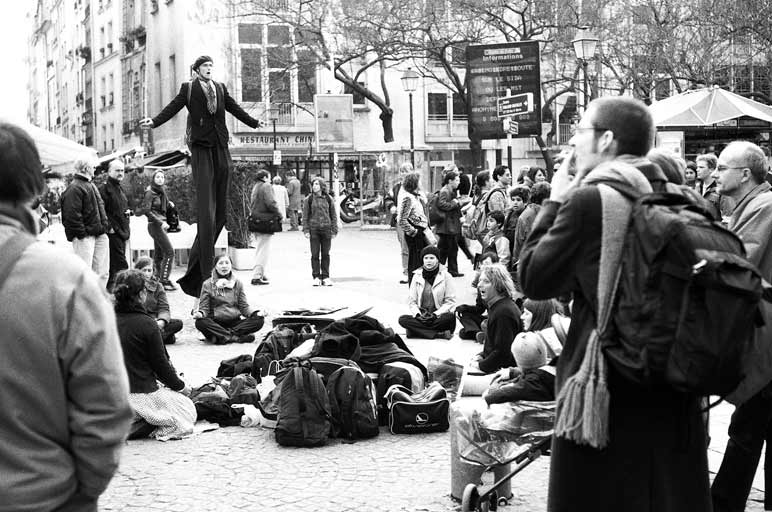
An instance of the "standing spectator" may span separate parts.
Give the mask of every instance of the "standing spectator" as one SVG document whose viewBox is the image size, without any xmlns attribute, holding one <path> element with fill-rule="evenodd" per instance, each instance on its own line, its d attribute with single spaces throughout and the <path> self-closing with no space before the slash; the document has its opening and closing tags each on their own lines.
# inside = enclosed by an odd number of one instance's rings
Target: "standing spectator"
<svg viewBox="0 0 772 512">
<path fill-rule="evenodd" d="M 605 512 L 711 510 L 706 447 L 706 433 L 702 422 L 700 397 L 664 388 L 645 389 L 626 380 L 602 359 L 596 330 L 598 307 L 601 318 L 609 306 L 615 264 L 619 259 L 624 234 L 614 225 L 625 222 L 624 209 L 630 204 L 611 190 L 598 185 L 622 183 L 643 193 L 651 192 L 651 186 L 641 171 L 619 159 L 623 154 L 642 158 L 652 146 L 655 128 L 646 104 L 626 97 L 602 97 L 591 102 L 570 141 L 574 153 L 563 161 L 552 181 L 550 200 L 544 202 L 520 255 L 519 278 L 526 296 L 540 301 L 573 292 L 572 321 L 557 365 L 556 392 L 559 403 L 552 446 L 548 506 L 551 512 L 586 510 Z M 585 385 L 584 403 L 576 400 Z M 597 377 L 591 388 L 586 378 Z M 575 176 L 570 170 L 575 159 Z"/>
<path fill-rule="evenodd" d="M 406 337 L 430 339 L 438 338 L 451 339 L 455 328 L 455 294 L 453 281 L 439 262 L 439 251 L 436 246 L 427 246 L 422 251 L 422 268 L 415 271 L 410 286 L 408 301 L 410 314 L 401 316 L 398 320 L 399 324 L 406 329 Z"/>
<path fill-rule="evenodd" d="M 462 203 L 466 203 L 464 207 L 462 207 L 462 217 L 466 212 L 466 208 L 471 207 L 472 203 L 471 195 L 472 193 L 472 180 L 471 175 L 464 173 L 464 167 L 459 167 L 458 169 L 460 182 L 457 190 L 458 196 Z M 467 239 L 460 233 L 457 238 L 457 244 L 459 248 L 469 260 L 470 262 L 474 263 L 474 256 L 471 251 Z"/>
<path fill-rule="evenodd" d="M 408 250 L 408 269 L 407 284 L 411 283 L 415 271 L 422 266 L 422 251 L 426 244 L 425 230 L 430 229 L 425 211 L 425 202 L 420 187 L 420 173 L 410 172 L 404 176 L 399 196 L 401 200 L 398 204 L 398 211 L 399 225 L 403 232 Z"/>
<path fill-rule="evenodd" d="M 108 291 L 111 291 L 115 276 L 119 271 L 128 268 L 128 263 L 126 259 L 126 242 L 130 236 L 130 225 L 129 220 L 131 213 L 126 196 L 121 186 L 124 176 L 124 163 L 119 159 L 115 159 L 110 162 L 108 169 L 108 178 L 99 189 L 104 205 L 109 224 L 109 229 L 107 233 L 109 244 L 109 276 L 107 286 Z"/>
<path fill-rule="evenodd" d="M 115 291 L 115 307 L 117 326 L 123 350 L 124 360 L 129 377 L 130 390 L 129 401 L 138 419 L 133 423 L 130 438 L 152 437 L 161 440 L 181 438 L 192 434 L 197 415 L 193 402 L 188 397 L 192 390 L 180 378 L 170 361 L 155 321 L 146 312 L 143 305 L 146 288 L 142 272 L 134 269 L 120 272 L 116 278 Z M 159 386 L 159 381 L 164 387 Z"/>
<path fill-rule="evenodd" d="M 302 195 L 301 194 L 301 184 L 296 175 L 295 170 L 291 170 L 287 173 L 290 177 L 287 186 L 287 191 L 289 199 L 288 206 L 288 210 L 290 222 L 290 231 L 298 231 L 298 215 L 301 208 Z"/>
<path fill-rule="evenodd" d="M 312 190 L 303 203 L 303 233 L 310 241 L 313 286 L 333 286 L 332 281 L 329 276 L 331 240 L 338 234 L 338 226 L 335 208 L 332 197 L 328 194 L 326 184 L 322 179 L 317 177 L 312 182 Z"/>
<path fill-rule="evenodd" d="M 215 260 L 211 277 L 204 282 L 198 310 L 193 312 L 196 328 L 203 333 L 207 342 L 218 345 L 232 343 L 250 343 L 256 338 L 252 333 L 259 331 L 264 324 L 264 312 L 250 306 L 247 301 L 242 282 L 232 273 L 232 264 L 230 258 L 227 254 L 220 254 Z"/>
<path fill-rule="evenodd" d="M 164 109 L 154 118 L 141 119 L 141 125 L 156 128 L 173 118 L 184 106 L 188 109 L 189 117 L 187 140 L 191 154 L 192 176 L 197 199 L 197 233 L 190 251 L 186 274 L 178 281 L 186 295 L 199 298 L 203 281 L 209 277 L 214 254 L 214 244 L 226 222 L 227 190 L 233 166 L 228 146 L 229 133 L 224 119 L 226 110 L 250 128 L 257 128 L 265 124 L 253 118 L 242 109 L 229 94 L 225 85 L 212 79 L 213 59 L 205 55 L 197 58 L 191 68 L 196 74 L 195 78 L 182 84 L 178 93 Z"/>
<path fill-rule="evenodd" d="M 443 220 L 437 225 L 436 230 L 439 237 L 439 248 L 440 262 L 444 265 L 447 261 L 447 270 L 452 277 L 460 277 L 464 275 L 458 272 L 457 257 L 458 246 L 457 239 L 461 232 L 461 209 L 464 204 L 468 203 L 470 199 L 462 200 L 456 199 L 456 191 L 460 182 L 458 174 L 454 171 L 448 171 L 443 178 L 443 186 L 439 192 L 437 203 L 438 209 L 443 212 Z"/>
<path fill-rule="evenodd" d="M 684 183 L 689 187 L 696 190 L 698 186 L 697 177 L 697 170 L 696 163 L 692 161 L 687 161 L 686 168 L 684 178 Z"/>
<path fill-rule="evenodd" d="M 282 184 L 282 180 L 281 176 L 277 175 L 272 178 L 272 186 L 279 213 L 280 213 L 282 222 L 287 219 L 287 215 L 289 202 L 289 196 L 286 187 Z"/>
<path fill-rule="evenodd" d="M 65 229 L 67 240 L 72 242 L 74 252 L 89 265 L 99 278 L 106 290 L 109 273 L 109 241 L 106 233 L 109 229 L 109 223 L 101 196 L 97 188 L 92 182 L 94 169 L 90 163 L 84 160 L 77 160 L 75 164 L 75 173 L 72 181 L 62 195 L 62 223 Z"/>
<path fill-rule="evenodd" d="M 767 164 L 764 154 L 759 147 L 751 142 L 731 142 L 720 154 L 716 171 L 712 174 L 716 181 L 718 193 L 734 200 L 737 205 L 727 226 L 741 238 L 746 248 L 749 261 L 759 269 L 763 278 L 768 281 L 772 278 L 772 187 L 766 182 Z M 763 444 L 767 445 L 765 457 L 765 510 L 772 509 L 772 471 L 768 468 L 772 458 L 772 385 L 765 379 L 753 383 L 752 397 L 737 407 L 732 416 L 728 431 L 729 438 L 721 465 L 712 485 L 713 511 L 719 512 L 744 510 L 760 457 Z M 768 327 L 760 329 L 757 335 L 768 340 Z"/>
<path fill-rule="evenodd" d="M 504 234 L 510 244 L 510 253 L 514 252 L 515 235 L 519 217 L 525 209 L 530 197 L 530 189 L 523 185 L 517 185 L 510 190 L 510 203 L 511 205 L 506 217 L 504 227 Z M 509 262 L 514 263 L 514 259 Z"/>
<path fill-rule="evenodd" d="M 717 157 L 711 153 L 696 156 L 697 177 L 702 197 L 708 201 L 711 205 L 711 212 L 716 220 L 720 221 L 731 216 L 734 207 L 734 202 L 730 197 L 720 194 L 717 189 L 714 174 L 717 164 Z"/>
<path fill-rule="evenodd" d="M 548 170 L 538 167 L 530 167 L 527 175 L 531 182 L 531 186 L 534 184 L 542 182 L 551 182 L 552 177 L 552 173 L 547 171 Z"/>
<path fill-rule="evenodd" d="M 143 304 L 145 310 L 156 322 L 161 333 L 164 345 L 176 343 L 176 333 L 182 329 L 183 325 L 181 320 L 171 318 L 170 309 L 167 297 L 163 287 L 154 274 L 153 261 L 150 257 L 139 257 L 133 267 L 141 272 L 145 280 L 145 297 Z"/>
<path fill-rule="evenodd" d="M 146 191 L 141 206 L 136 210 L 136 215 L 144 215 L 148 218 L 147 230 L 154 242 L 153 258 L 156 274 L 165 290 L 170 291 L 176 290 L 175 286 L 169 279 L 172 267 L 174 255 L 174 250 L 166 232 L 169 227 L 166 221 L 166 209 L 174 203 L 168 200 L 165 187 L 165 175 L 163 171 L 159 170 L 153 174 L 152 180 Z"/>
<path fill-rule="evenodd" d="M 0 366 L 0 440 L 0 509 L 7 511 L 96 511 L 98 499 L 112 478 L 129 429 L 132 415 L 128 399 L 129 386 L 112 308 L 92 271 L 77 257 L 53 248 L 45 242 L 36 242 L 37 227 L 31 210 L 25 206 L 44 189 L 40 158 L 32 138 L 19 127 L 0 122 L 0 262 L 3 298 L 0 302 L 0 352 L 3 362 Z"/>
<path fill-rule="evenodd" d="M 490 197 L 487 202 L 487 208 L 488 212 L 497 211 L 505 212 L 509 207 L 508 188 L 512 181 L 511 172 L 509 168 L 505 166 L 497 166 L 492 173 L 493 183 L 492 190 L 499 190 L 503 193 L 498 194 L 490 193 Z"/>
<path fill-rule="evenodd" d="M 395 201 L 397 207 L 396 218 L 396 234 L 400 247 L 400 251 L 403 277 L 400 281 L 400 284 L 406 284 L 410 282 L 409 267 L 409 251 L 408 244 L 405 237 L 405 232 L 401 225 L 401 206 L 407 193 L 403 193 L 403 183 L 406 175 L 413 172 L 412 164 L 405 162 L 399 167 L 399 175 L 397 183 L 393 187 L 391 193 Z"/>
<path fill-rule="evenodd" d="M 543 202 L 550 197 L 550 192 L 551 188 L 549 183 L 542 181 L 534 184 L 530 192 L 529 201 L 527 206 L 521 214 L 517 222 L 514 239 L 514 249 L 511 258 L 513 268 L 517 268 L 515 266 L 519 260 L 520 254 Z"/>
<path fill-rule="evenodd" d="M 257 173 L 257 181 L 252 190 L 251 195 L 250 214 L 260 220 L 265 221 L 272 221 L 282 216 L 277 204 L 273 187 L 269 182 L 270 174 L 264 169 L 260 169 Z M 269 281 L 266 274 L 273 231 L 253 232 L 256 243 L 255 265 L 251 285 L 268 285 Z"/>
</svg>

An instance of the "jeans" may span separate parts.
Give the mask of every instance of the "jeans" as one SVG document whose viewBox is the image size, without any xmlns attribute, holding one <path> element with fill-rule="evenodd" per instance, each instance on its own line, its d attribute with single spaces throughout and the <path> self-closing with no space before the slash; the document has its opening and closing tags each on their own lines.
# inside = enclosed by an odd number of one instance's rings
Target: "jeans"
<svg viewBox="0 0 772 512">
<path fill-rule="evenodd" d="M 329 253 L 331 245 L 331 241 L 332 237 L 330 231 L 326 230 L 310 230 L 310 237 L 311 262 L 313 278 L 325 279 L 329 277 L 330 256 Z"/>
<path fill-rule="evenodd" d="M 408 282 L 408 286 L 412 281 L 414 271 L 422 267 L 422 260 L 421 253 L 426 244 L 425 238 L 422 230 L 420 230 L 413 236 L 406 235 L 404 236 L 408 250 L 408 264 L 407 268 Z"/>
<path fill-rule="evenodd" d="M 396 230 L 397 238 L 399 242 L 400 246 L 401 261 L 403 274 L 408 274 L 408 269 L 409 251 L 406 239 L 406 236 L 402 228 L 397 223 Z"/>
<path fill-rule="evenodd" d="M 289 208 L 288 210 L 291 229 L 293 230 L 297 230 L 298 228 L 298 216 L 299 212 L 297 209 Z"/>
<path fill-rule="evenodd" d="M 153 257 L 155 274 L 159 279 L 163 283 L 169 280 L 173 261 L 174 251 L 170 241 L 166 233 L 160 224 L 150 222 L 147 226 L 148 232 L 154 242 L 154 252 Z"/>
<path fill-rule="evenodd" d="M 196 319 L 195 324 L 196 328 L 205 335 L 207 340 L 216 344 L 224 344 L 237 341 L 231 338 L 257 332 L 261 329 L 264 323 L 264 318 L 259 316 L 241 319 L 237 319 L 230 321 L 218 321 L 208 317 Z"/>
<path fill-rule="evenodd" d="M 106 289 L 109 276 L 109 242 L 107 234 L 102 234 L 97 236 L 87 236 L 81 239 L 76 238 L 72 240 L 72 244 L 75 254 L 88 264 L 97 275 L 101 283 L 102 287 Z"/>
<path fill-rule="evenodd" d="M 271 243 L 273 234 L 259 233 L 253 233 L 256 242 L 255 265 L 253 272 L 253 279 L 267 278 L 267 266 Z"/>
<path fill-rule="evenodd" d="M 411 315 L 403 315 L 399 317 L 398 323 L 406 329 L 406 337 L 413 338 L 434 339 L 439 334 L 445 331 L 450 331 L 451 333 L 455 330 L 456 320 L 454 313 L 446 312 L 427 320 L 420 320 Z"/>
</svg>

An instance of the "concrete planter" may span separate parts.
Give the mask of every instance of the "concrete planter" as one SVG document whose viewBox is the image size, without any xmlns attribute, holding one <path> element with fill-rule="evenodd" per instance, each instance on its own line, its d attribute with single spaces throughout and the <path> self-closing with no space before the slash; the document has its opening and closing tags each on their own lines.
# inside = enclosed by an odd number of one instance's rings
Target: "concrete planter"
<svg viewBox="0 0 772 512">
<path fill-rule="evenodd" d="M 253 270 L 255 263 L 255 248 L 237 248 L 230 246 L 228 248 L 228 253 L 231 259 L 233 269 L 238 270 Z"/>
</svg>

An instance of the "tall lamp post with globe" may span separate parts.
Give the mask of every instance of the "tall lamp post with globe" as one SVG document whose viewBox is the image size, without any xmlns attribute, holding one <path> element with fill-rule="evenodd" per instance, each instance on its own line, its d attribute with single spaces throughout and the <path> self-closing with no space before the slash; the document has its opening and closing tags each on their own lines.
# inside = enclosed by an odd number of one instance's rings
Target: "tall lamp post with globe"
<svg viewBox="0 0 772 512">
<path fill-rule="evenodd" d="M 402 75 L 401 79 L 403 90 L 409 93 L 409 108 L 410 130 L 410 142 L 411 164 L 415 170 L 415 159 L 414 136 L 413 105 L 413 93 L 417 89 L 420 76 L 418 73 L 410 68 L 408 68 Z"/>
<path fill-rule="evenodd" d="M 578 29 L 576 36 L 572 43 L 576 56 L 581 62 L 583 70 L 584 88 L 583 94 L 584 98 L 583 105 L 583 110 L 586 111 L 590 96 L 589 92 L 588 73 L 588 61 L 593 58 L 596 52 L 597 45 L 599 41 L 597 37 L 592 34 L 587 26 L 583 26 Z"/>
</svg>

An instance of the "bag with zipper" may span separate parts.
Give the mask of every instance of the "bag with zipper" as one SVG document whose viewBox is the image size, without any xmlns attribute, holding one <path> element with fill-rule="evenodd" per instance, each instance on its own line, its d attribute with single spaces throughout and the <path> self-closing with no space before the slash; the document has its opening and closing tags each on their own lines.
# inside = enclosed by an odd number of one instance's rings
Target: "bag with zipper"
<svg viewBox="0 0 772 512">
<path fill-rule="evenodd" d="M 328 380 L 327 388 L 332 418 L 333 436 L 350 440 L 375 437 L 379 434 L 379 427 L 376 408 L 375 395 L 375 387 L 371 379 L 358 368 L 347 366 L 335 371 Z"/>
<path fill-rule="evenodd" d="M 413 394 L 410 389 L 399 385 L 391 386 L 386 393 L 386 400 L 389 413 L 389 429 L 392 434 L 415 434 L 447 431 L 449 427 L 449 413 L 450 401 L 444 388 L 438 382 L 433 382 L 425 391 Z"/>
<path fill-rule="evenodd" d="M 462 226 L 462 233 L 464 237 L 473 240 L 481 240 L 486 233 L 487 216 L 489 212 L 488 205 L 490 199 L 493 193 L 498 192 L 505 194 L 502 189 L 497 188 L 489 191 L 472 207 L 468 211 Z"/>
<path fill-rule="evenodd" d="M 267 375 L 272 362 L 284 360 L 302 341 L 302 336 L 295 330 L 285 325 L 279 325 L 267 334 L 256 350 L 252 363 L 251 375 L 259 382 L 263 376 Z"/>
<path fill-rule="evenodd" d="M 327 391 L 320 376 L 314 370 L 304 366 L 296 366 L 288 370 L 279 387 L 278 406 L 278 416 L 274 432 L 277 443 L 283 446 L 298 446 L 303 447 L 322 446 L 327 442 L 331 429 L 331 418 L 330 407 Z"/>
</svg>

